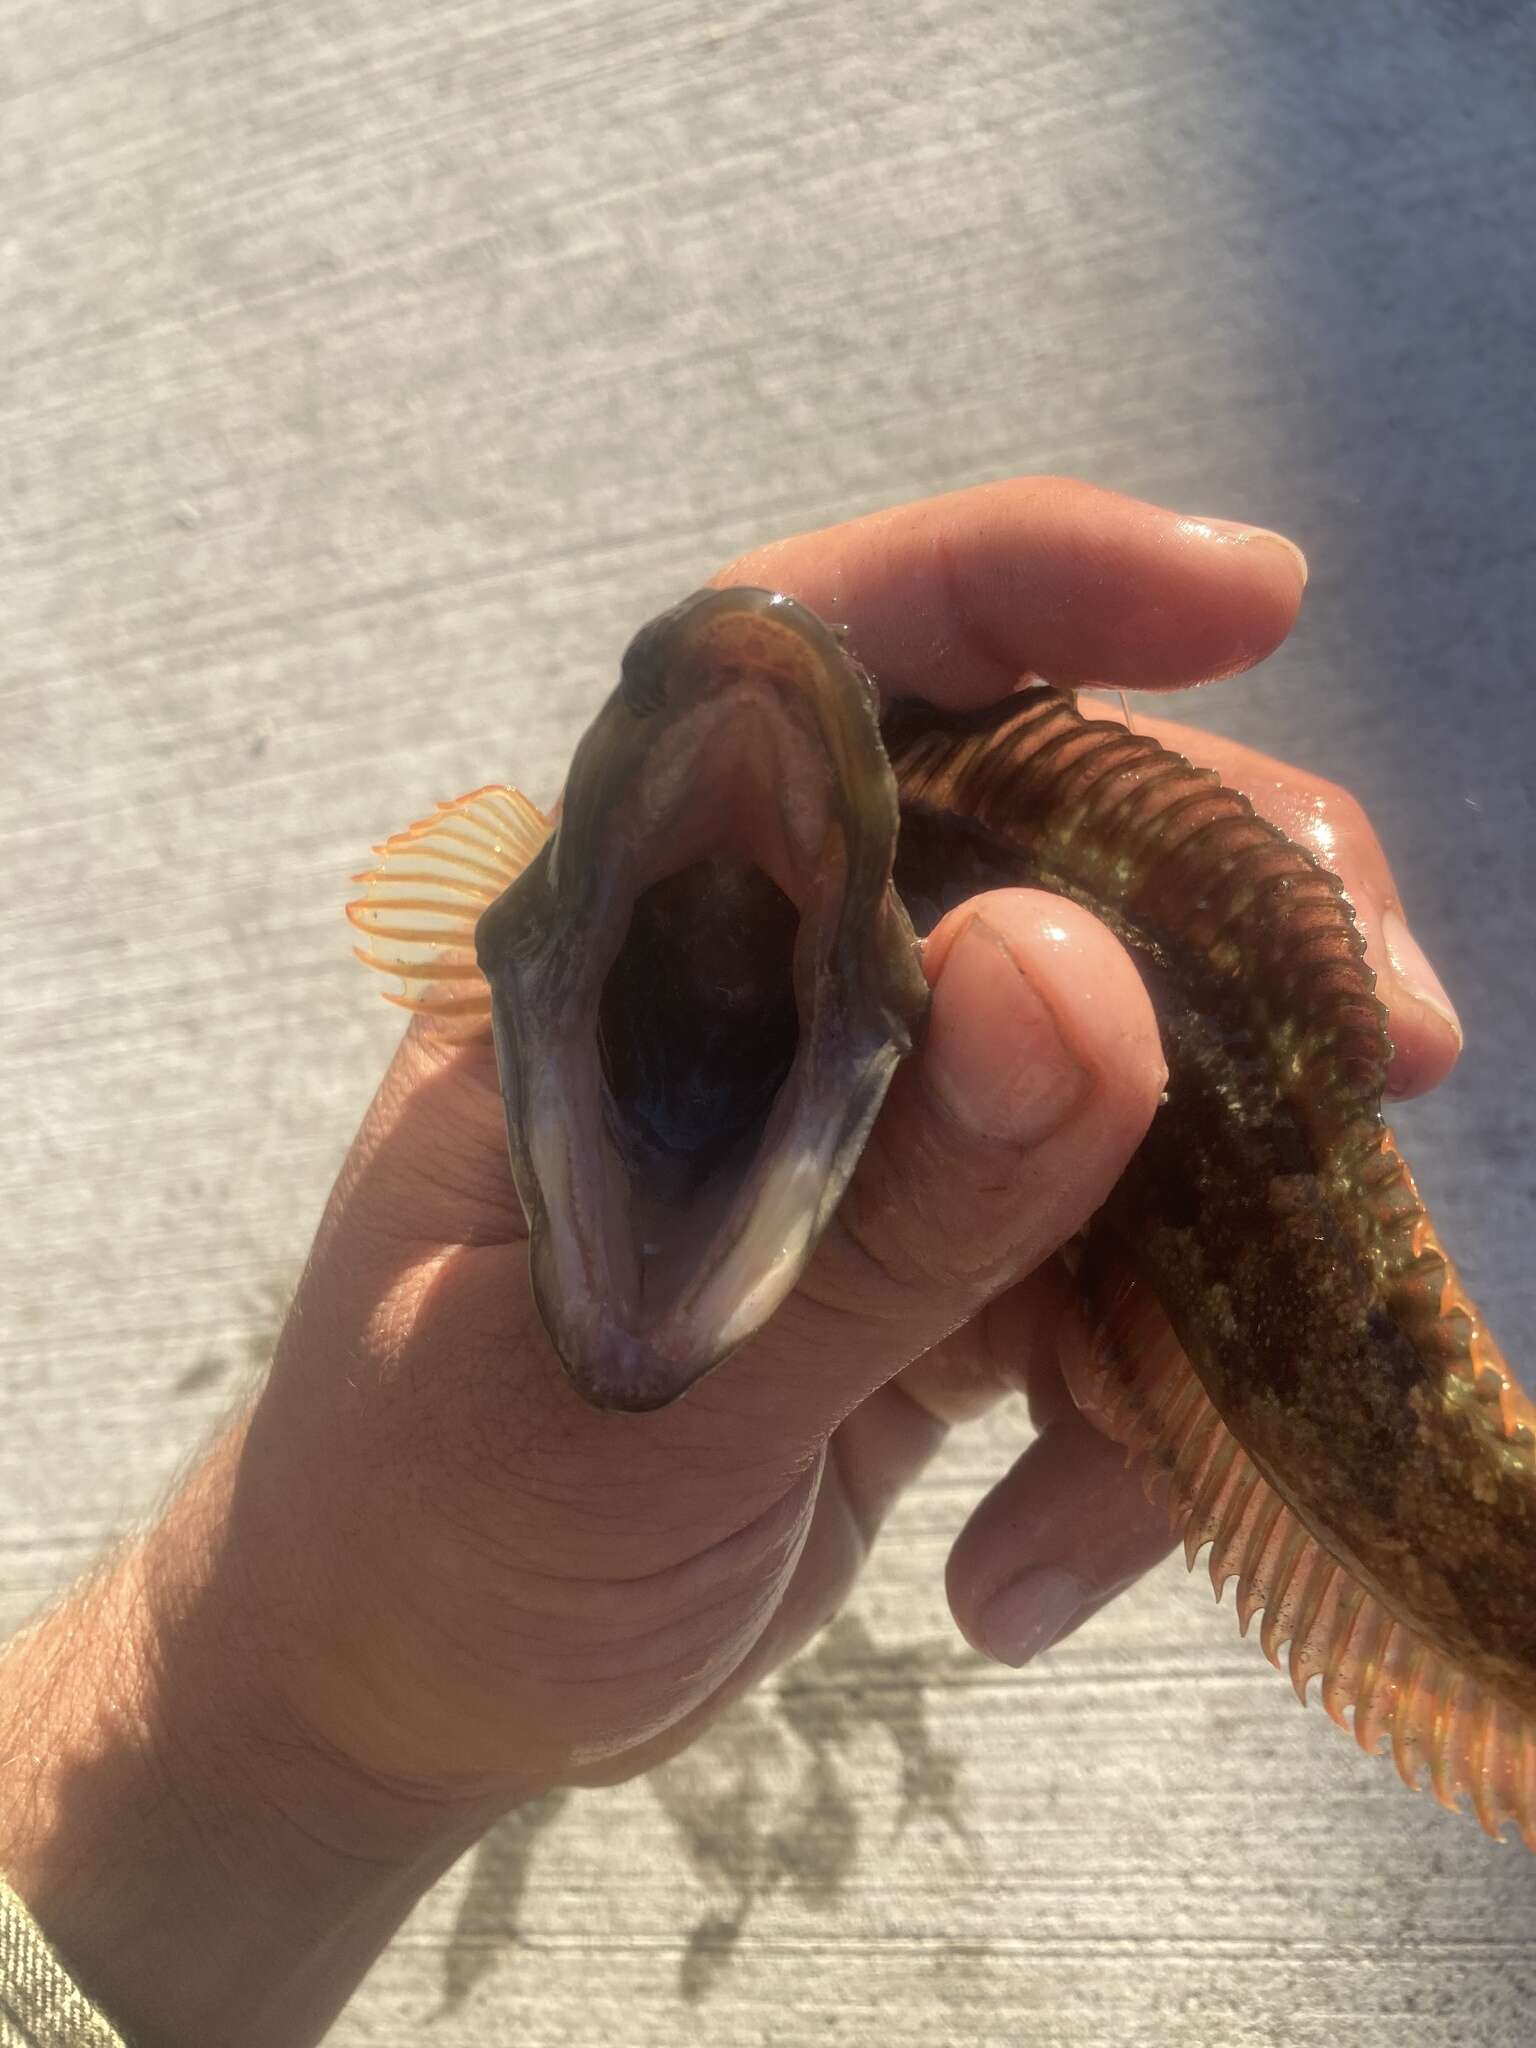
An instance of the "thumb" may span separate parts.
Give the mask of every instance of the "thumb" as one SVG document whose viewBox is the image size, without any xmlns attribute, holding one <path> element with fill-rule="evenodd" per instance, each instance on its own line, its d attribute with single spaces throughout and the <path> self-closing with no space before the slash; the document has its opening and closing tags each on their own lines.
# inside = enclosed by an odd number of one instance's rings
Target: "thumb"
<svg viewBox="0 0 1536 2048">
<path fill-rule="evenodd" d="M 1036 892 L 1008 889 L 973 898 L 942 921 L 923 950 L 934 999 L 923 1049 L 898 1075 L 850 1186 L 798 1289 L 759 1338 L 716 1377 L 721 1403 L 750 1405 L 754 1423 L 823 1436 L 863 1398 L 1036 1266 L 1083 1226 L 1119 1177 L 1150 1121 L 1167 1077 L 1151 1003 L 1129 957 L 1106 927 L 1070 902 Z"/>
</svg>

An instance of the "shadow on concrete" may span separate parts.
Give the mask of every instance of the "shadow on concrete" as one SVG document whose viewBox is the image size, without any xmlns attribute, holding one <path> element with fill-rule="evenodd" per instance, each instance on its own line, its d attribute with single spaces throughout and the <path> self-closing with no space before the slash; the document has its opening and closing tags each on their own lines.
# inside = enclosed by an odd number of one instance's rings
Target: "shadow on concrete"
<svg viewBox="0 0 1536 2048">
<path fill-rule="evenodd" d="M 494 1966 L 501 1955 L 517 1945 L 520 1935 L 520 1915 L 537 1838 L 556 1820 L 571 1795 L 558 1790 L 507 1817 L 488 1833 L 475 1851 L 470 1876 L 444 1956 L 442 2002 L 435 2017 L 455 2010 Z"/>
<path fill-rule="evenodd" d="M 831 1914 L 857 1862 L 866 1828 L 852 1752 L 859 1737 L 872 1728 L 889 1740 L 901 1773 L 894 1833 L 928 1819 L 962 1840 L 966 1835 L 959 1758 L 936 1742 L 928 1725 L 927 1689 L 963 1658 L 960 1650 L 942 1642 L 880 1647 L 856 1614 L 843 1614 L 782 1676 L 777 1685 L 737 1703 L 701 1741 L 651 1774 L 647 1782 L 687 1861 L 713 1898 L 689 1934 L 679 1970 L 678 1994 L 690 2003 L 705 1999 L 721 1980 L 753 1912 L 785 1887 L 806 1910 Z M 569 1794 L 554 1794 L 501 1823 L 480 1845 L 445 1955 L 441 2013 L 455 2009 L 519 1941 L 531 1861 L 538 1838 L 558 1817 Z"/>
<path fill-rule="evenodd" d="M 681 1972 L 679 1990 L 690 2001 L 705 1997 L 723 1971 L 753 1909 L 785 1885 L 807 1910 L 832 1912 L 859 1856 L 863 1819 L 848 1755 L 858 1734 L 874 1726 L 891 1741 L 902 1769 L 896 1832 L 921 1815 L 964 1837 L 957 1757 L 935 1743 L 927 1723 L 926 1687 L 959 1653 L 946 1645 L 910 1645 L 882 1651 L 856 1615 L 845 1614 L 787 1671 L 764 1705 L 751 1699 L 734 1710 L 704 1743 L 655 1772 L 649 1783 L 696 1871 L 723 1895 L 693 1929 Z M 799 1767 L 786 1797 L 773 1798 L 767 1773 L 789 1748 L 798 1753 Z"/>
</svg>

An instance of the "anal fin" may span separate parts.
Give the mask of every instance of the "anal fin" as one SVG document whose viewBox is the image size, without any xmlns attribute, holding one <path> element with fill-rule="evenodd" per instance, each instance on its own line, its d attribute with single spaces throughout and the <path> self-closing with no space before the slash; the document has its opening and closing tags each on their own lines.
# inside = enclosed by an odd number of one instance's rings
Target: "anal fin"
<svg viewBox="0 0 1536 2048">
<path fill-rule="evenodd" d="M 1287 1672 L 1302 1704 L 1315 1678 L 1324 1708 L 1370 1754 L 1388 1744 L 1402 1781 L 1456 1810 L 1467 1800 L 1483 1828 L 1496 1838 L 1513 1818 L 1528 1846 L 1536 1851 L 1536 1721 L 1395 1617 L 1311 1532 L 1268 1482 L 1222 1422 L 1148 1287 L 1126 1273 L 1105 1307 L 1092 1351 L 1066 1360 L 1068 1384 L 1080 1410 L 1143 1464 L 1149 1495 L 1165 1491 L 1171 1526 L 1182 1532 L 1189 1568 L 1208 1545 L 1210 1577 L 1218 1600 L 1233 1577 L 1242 1633 L 1261 1614 L 1260 1642 L 1271 1663 Z"/>
</svg>

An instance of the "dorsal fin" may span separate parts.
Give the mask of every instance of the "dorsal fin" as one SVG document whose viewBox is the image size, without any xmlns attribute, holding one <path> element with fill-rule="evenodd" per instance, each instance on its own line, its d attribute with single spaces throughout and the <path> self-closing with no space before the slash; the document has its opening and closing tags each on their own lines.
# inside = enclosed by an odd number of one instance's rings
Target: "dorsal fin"
<svg viewBox="0 0 1536 2048">
<path fill-rule="evenodd" d="M 1291 1048 L 1307 1079 L 1295 1106 L 1322 1143 L 1380 1130 L 1380 1104 L 1390 1053 L 1386 1009 L 1379 1000 L 1349 899 L 1336 876 L 1257 813 L 1249 799 L 1152 738 L 1082 714 L 1067 694 L 1039 684 L 966 714 L 898 702 L 881 724 L 904 802 L 973 821 L 1030 856 L 1042 885 L 1076 898 L 1112 924 L 1117 912 L 1159 935 L 1255 1006 L 1265 1028 L 1276 999 L 1306 1023 L 1305 1039 Z"/>
<path fill-rule="evenodd" d="M 480 915 L 527 867 L 549 836 L 552 823 L 517 789 L 489 784 L 438 806 L 435 812 L 374 847 L 379 865 L 352 878 L 364 885 L 364 895 L 345 906 L 348 918 L 370 943 L 353 951 L 365 965 L 400 978 L 401 991 L 384 991 L 386 1001 L 431 1018 L 452 1037 L 473 1038 L 490 1031 L 490 994 L 475 957 L 474 932 Z"/>
</svg>

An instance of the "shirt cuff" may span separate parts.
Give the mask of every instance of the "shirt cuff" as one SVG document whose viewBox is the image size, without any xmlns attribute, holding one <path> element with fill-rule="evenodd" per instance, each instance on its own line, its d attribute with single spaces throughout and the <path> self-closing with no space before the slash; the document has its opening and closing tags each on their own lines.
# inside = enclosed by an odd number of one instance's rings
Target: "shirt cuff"
<svg viewBox="0 0 1536 2048">
<path fill-rule="evenodd" d="M 72 1979 L 18 1895 L 0 1877 L 0 2048 L 128 2048 L 122 2036 L 104 2019 Z"/>
</svg>

